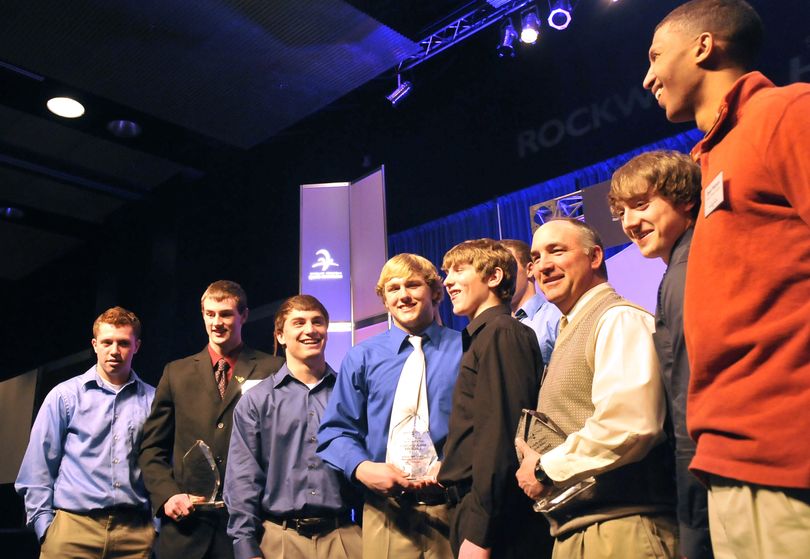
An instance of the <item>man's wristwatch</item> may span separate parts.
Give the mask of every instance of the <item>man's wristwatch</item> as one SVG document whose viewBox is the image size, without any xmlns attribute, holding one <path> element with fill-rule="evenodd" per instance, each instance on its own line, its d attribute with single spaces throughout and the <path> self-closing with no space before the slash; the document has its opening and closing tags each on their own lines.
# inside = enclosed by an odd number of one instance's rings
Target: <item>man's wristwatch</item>
<svg viewBox="0 0 810 559">
<path fill-rule="evenodd" d="M 542 459 L 538 458 L 535 468 L 534 472 L 536 480 L 540 483 L 544 485 L 552 485 L 553 481 L 543 469 L 541 464 L 541 460 Z"/>
</svg>

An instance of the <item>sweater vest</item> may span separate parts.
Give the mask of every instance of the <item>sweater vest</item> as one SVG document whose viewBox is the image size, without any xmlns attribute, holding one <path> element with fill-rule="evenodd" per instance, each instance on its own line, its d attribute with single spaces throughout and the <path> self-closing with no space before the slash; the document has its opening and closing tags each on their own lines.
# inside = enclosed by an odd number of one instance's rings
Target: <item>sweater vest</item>
<svg viewBox="0 0 810 559">
<path fill-rule="evenodd" d="M 675 501 L 674 476 L 674 458 L 667 444 L 658 444 L 641 461 L 628 464 L 596 475 L 596 484 L 546 515 L 551 525 L 551 532 L 555 537 L 575 529 L 579 529 L 596 522 L 637 514 L 673 514 Z M 538 410 L 544 413 L 567 434 L 582 429 L 595 410 L 592 399 L 597 323 L 607 310 L 619 306 L 629 306 L 648 312 L 629 302 L 611 289 L 594 297 L 559 334 L 539 395 Z"/>
</svg>

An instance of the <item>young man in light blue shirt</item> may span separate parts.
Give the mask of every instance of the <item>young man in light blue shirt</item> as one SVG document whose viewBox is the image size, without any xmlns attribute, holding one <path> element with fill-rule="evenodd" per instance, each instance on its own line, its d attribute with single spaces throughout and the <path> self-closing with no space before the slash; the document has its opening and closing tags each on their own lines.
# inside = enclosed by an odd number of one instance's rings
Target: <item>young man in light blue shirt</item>
<svg viewBox="0 0 810 559">
<path fill-rule="evenodd" d="M 41 544 L 41 558 L 123 558 L 148 556 L 155 534 L 149 510 L 149 502 L 137 461 L 143 423 L 149 412 L 155 389 L 143 382 L 132 369 L 132 359 L 139 349 L 141 325 L 135 313 L 115 306 L 101 314 L 94 323 L 92 345 L 97 356 L 97 363 L 83 374 L 57 385 L 46 397 L 37 415 L 15 487 L 24 500 L 28 525 L 34 529 Z"/>
</svg>

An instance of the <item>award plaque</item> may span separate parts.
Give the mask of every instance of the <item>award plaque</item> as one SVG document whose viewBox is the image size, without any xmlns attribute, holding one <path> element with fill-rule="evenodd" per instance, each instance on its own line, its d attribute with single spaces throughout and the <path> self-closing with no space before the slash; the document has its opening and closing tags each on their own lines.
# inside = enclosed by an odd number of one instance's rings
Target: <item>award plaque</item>
<svg viewBox="0 0 810 559">
<path fill-rule="evenodd" d="M 222 508 L 225 502 L 215 500 L 221 484 L 220 475 L 210 448 L 203 440 L 197 440 L 183 457 L 183 466 L 184 470 L 183 481 L 183 491 L 192 496 L 193 504 L 196 509 Z"/>
<path fill-rule="evenodd" d="M 388 461 L 405 472 L 409 479 L 416 480 L 427 478 L 432 467 L 439 460 L 426 423 L 417 415 L 413 415 L 393 428 L 388 447 Z"/>
</svg>

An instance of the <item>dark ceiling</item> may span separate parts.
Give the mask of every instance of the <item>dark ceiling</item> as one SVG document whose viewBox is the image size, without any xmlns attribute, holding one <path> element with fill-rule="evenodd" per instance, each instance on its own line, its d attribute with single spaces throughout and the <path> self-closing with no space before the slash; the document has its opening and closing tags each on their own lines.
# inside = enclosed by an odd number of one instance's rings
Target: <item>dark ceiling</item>
<svg viewBox="0 0 810 559">
<path fill-rule="evenodd" d="M 227 276 L 245 284 L 256 307 L 297 291 L 298 193 L 299 184 L 353 180 L 385 164 L 389 232 L 397 232 L 503 194 L 577 169 L 685 129 L 670 125 L 641 87 L 652 28 L 678 0 L 578 0 L 570 28 L 559 33 L 544 26 L 537 46 L 519 48 L 515 59 L 497 59 L 498 24 L 405 74 L 415 91 L 395 109 L 384 98 L 395 86 L 394 66 L 428 33 L 486 1 L 428 0 L 320 0 L 316 2 L 241 0 L 73 0 L 3 0 L 0 27 L 0 288 L 10 295 L 6 310 L 15 320 L 0 321 L 0 338 L 7 350 L 45 317 L 59 339 L 44 350 L 35 341 L 19 346 L 0 377 L 87 346 L 87 326 L 104 307 L 123 303 L 146 317 L 150 365 L 187 353 L 202 343 L 195 299 L 209 281 Z M 774 42 L 764 58 L 766 72 L 782 83 L 810 74 L 809 3 L 805 0 L 775 3 L 755 1 Z M 57 94 L 75 95 L 88 107 L 86 116 L 71 121 L 49 114 L 44 101 Z M 113 137 L 106 126 L 113 119 L 136 120 L 144 130 L 138 138 Z M 547 14 L 550 0 L 537 0 L 541 13 Z"/>
</svg>

